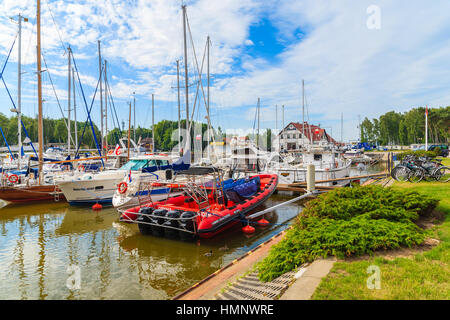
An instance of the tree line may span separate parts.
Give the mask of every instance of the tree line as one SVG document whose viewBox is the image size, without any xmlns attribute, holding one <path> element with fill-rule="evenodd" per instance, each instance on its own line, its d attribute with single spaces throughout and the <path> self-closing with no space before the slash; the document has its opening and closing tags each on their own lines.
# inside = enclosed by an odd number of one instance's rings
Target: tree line
<svg viewBox="0 0 450 320">
<path fill-rule="evenodd" d="M 367 142 L 382 145 L 407 145 L 419 143 L 425 143 L 425 107 L 418 107 L 403 113 L 398 113 L 394 111 L 387 112 L 378 118 L 370 120 L 366 117 L 360 125 L 361 142 Z M 428 108 L 428 143 L 449 143 L 450 139 L 450 106 L 445 107 L 435 108 Z"/>
<path fill-rule="evenodd" d="M 168 151 L 173 149 L 178 142 L 175 131 L 178 129 L 178 121 L 163 120 L 155 124 L 155 149 Z M 64 119 L 57 119 L 43 118 L 43 128 L 44 144 L 60 143 L 67 144 L 68 136 L 66 122 Z M 9 145 L 16 145 L 18 142 L 18 135 L 17 116 L 13 117 L 8 117 L 0 112 L 0 126 Z M 85 122 L 77 122 L 78 141 L 82 149 L 87 148 L 97 148 L 89 122 L 85 128 Z M 32 142 L 38 142 L 38 124 L 37 119 L 22 115 L 22 121 Z M 112 147 L 119 143 L 119 139 L 128 137 L 128 129 L 122 130 L 118 128 L 114 128 L 107 133 L 108 146 Z M 152 138 L 152 132 L 151 128 L 136 127 L 136 140 L 147 138 Z M 206 134 L 207 124 L 203 123 L 193 122 L 191 130 L 191 138 L 201 130 L 203 136 Z M 100 143 L 100 130 L 94 123 L 93 126 L 99 145 Z M 75 139 L 74 129 L 75 127 L 75 122 L 71 121 L 72 138 Z M 214 131 L 215 135 L 222 137 L 222 133 L 220 127 Z M 179 122 L 182 129 L 186 128 L 186 120 Z M 0 146 L 5 146 L 6 144 L 2 136 L 0 139 Z M 130 135 L 132 140 L 134 137 L 134 128 L 131 128 Z M 207 144 L 206 139 L 202 139 L 202 144 L 204 148 Z M 22 127 L 22 142 L 25 138 L 25 133 Z M 84 130 L 83 140 L 81 138 Z"/>
</svg>

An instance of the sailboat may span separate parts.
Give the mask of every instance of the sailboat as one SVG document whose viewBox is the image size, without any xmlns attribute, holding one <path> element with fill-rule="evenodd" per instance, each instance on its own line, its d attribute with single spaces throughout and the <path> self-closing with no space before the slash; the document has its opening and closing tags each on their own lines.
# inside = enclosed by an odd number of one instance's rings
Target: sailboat
<svg viewBox="0 0 450 320">
<path fill-rule="evenodd" d="M 42 98 L 41 55 L 41 36 L 40 38 L 41 25 L 40 21 L 41 11 L 40 0 L 37 0 L 37 69 L 38 91 L 38 135 L 39 151 L 38 155 L 39 169 L 36 178 L 33 173 L 32 173 L 24 179 L 15 178 L 13 184 L 10 179 L 3 185 L 4 180 L 2 178 L 2 184 L 0 187 L 0 199 L 10 202 L 14 202 L 25 203 L 39 201 L 58 201 L 65 198 L 64 197 L 57 185 L 44 182 L 43 169 L 43 158 L 44 160 L 43 149 L 44 144 L 43 135 L 43 121 Z"/>
</svg>

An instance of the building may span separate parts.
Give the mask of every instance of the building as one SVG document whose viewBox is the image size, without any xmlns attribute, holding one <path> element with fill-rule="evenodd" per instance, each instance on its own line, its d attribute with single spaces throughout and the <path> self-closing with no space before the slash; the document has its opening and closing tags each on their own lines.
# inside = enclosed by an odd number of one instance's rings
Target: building
<svg viewBox="0 0 450 320">
<path fill-rule="evenodd" d="M 316 144 L 338 144 L 325 130 L 315 125 L 311 125 L 304 121 L 304 126 L 300 123 L 291 122 L 284 128 L 280 131 L 274 144 L 275 148 L 281 151 L 294 151 L 302 149 L 305 146 L 313 143 Z"/>
</svg>

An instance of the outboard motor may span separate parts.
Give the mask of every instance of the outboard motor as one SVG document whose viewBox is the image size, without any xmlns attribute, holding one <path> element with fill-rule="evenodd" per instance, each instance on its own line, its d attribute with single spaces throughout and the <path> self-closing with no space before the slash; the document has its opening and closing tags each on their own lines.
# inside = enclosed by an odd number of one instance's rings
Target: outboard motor
<svg viewBox="0 0 450 320">
<path fill-rule="evenodd" d="M 140 229 L 141 234 L 146 235 L 152 234 L 152 226 L 146 223 L 154 223 L 153 219 L 149 216 L 147 215 L 151 215 L 154 210 L 154 208 L 150 207 L 144 207 L 140 208 L 139 213 L 143 213 L 137 217 L 136 221 L 140 222 L 144 222 L 142 223 L 138 223 L 139 231 Z"/>
<path fill-rule="evenodd" d="M 178 210 L 167 211 L 166 217 L 171 219 L 167 219 L 167 224 L 172 227 L 177 228 L 179 228 L 180 227 L 179 220 L 174 220 L 180 218 L 182 212 Z M 177 236 L 178 234 L 178 230 L 169 228 L 168 227 L 165 231 L 167 236 Z"/>
<path fill-rule="evenodd" d="M 153 216 L 156 221 L 156 224 L 161 225 L 166 221 L 164 217 L 166 216 L 167 210 L 165 209 L 157 209 L 153 211 Z M 164 228 L 162 227 L 156 226 L 152 226 L 152 232 L 157 235 L 160 235 L 164 233 Z"/>
</svg>

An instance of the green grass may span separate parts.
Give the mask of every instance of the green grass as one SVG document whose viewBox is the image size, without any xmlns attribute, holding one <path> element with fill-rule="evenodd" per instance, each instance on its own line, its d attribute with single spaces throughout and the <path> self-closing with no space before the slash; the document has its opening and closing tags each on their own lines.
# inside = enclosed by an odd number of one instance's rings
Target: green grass
<svg viewBox="0 0 450 320">
<path fill-rule="evenodd" d="M 365 260 L 349 262 L 350 261 L 337 262 L 334 266 L 329 275 L 322 279 L 312 298 L 317 300 L 328 299 L 431 299 L 450 299 L 450 183 L 424 182 L 416 184 L 396 182 L 392 187 L 396 189 L 411 189 L 425 195 L 429 195 L 441 199 L 436 209 L 447 215 L 444 222 L 430 231 L 433 238 L 437 238 L 441 241 L 439 245 L 428 251 L 417 253 L 411 257 L 397 258 L 390 260 L 380 257 L 371 257 Z M 370 275 L 366 271 L 371 264 L 380 267 L 381 281 L 381 289 L 368 289 L 366 281 Z M 450 164 L 450 159 L 445 159 L 446 164 Z"/>
</svg>

